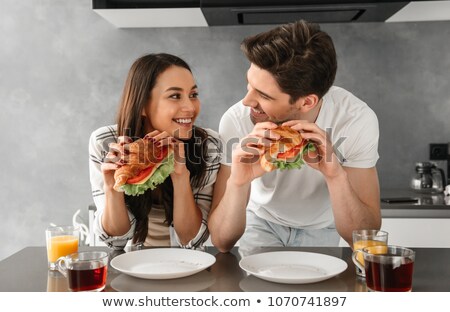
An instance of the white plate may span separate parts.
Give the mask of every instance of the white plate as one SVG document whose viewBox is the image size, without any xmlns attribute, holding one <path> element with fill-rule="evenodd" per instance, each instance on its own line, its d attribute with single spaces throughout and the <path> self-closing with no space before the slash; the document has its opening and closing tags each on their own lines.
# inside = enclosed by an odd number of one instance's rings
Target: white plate
<svg viewBox="0 0 450 312">
<path fill-rule="evenodd" d="M 191 276 L 176 279 L 154 280 L 138 278 L 124 274 L 120 274 L 111 281 L 110 286 L 117 291 L 126 292 L 151 292 L 155 291 L 160 292 L 187 292 L 185 291 L 194 292 L 201 291 L 211 286 L 215 283 L 215 276 L 210 272 L 203 270 Z"/>
<path fill-rule="evenodd" d="M 283 251 L 281 252 L 270 252 L 252 255 L 244 258 L 239 263 L 241 268 L 247 272 L 255 276 L 268 281 L 289 284 L 302 284 L 318 282 L 334 277 L 347 269 L 347 263 L 341 259 L 332 256 L 316 253 L 289 251 Z"/>
<path fill-rule="evenodd" d="M 170 279 L 183 277 L 192 275 L 205 269 L 214 264 L 216 260 L 214 256 L 205 252 L 187 249 L 169 248 L 155 248 L 129 252 L 118 256 L 112 259 L 110 263 L 113 268 L 128 275 L 146 279 Z"/>
</svg>

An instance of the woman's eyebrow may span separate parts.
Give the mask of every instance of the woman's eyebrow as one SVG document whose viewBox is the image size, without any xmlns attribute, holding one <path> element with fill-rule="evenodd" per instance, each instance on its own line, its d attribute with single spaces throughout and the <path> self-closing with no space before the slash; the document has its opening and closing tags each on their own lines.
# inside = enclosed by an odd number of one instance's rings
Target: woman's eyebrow
<svg viewBox="0 0 450 312">
<path fill-rule="evenodd" d="M 172 91 L 183 91 L 183 88 L 179 87 L 175 87 L 176 86 L 172 87 L 169 87 L 169 88 L 165 90 L 165 92 Z M 198 88 L 198 87 L 199 86 L 195 85 L 190 89 L 192 90 Z"/>
</svg>

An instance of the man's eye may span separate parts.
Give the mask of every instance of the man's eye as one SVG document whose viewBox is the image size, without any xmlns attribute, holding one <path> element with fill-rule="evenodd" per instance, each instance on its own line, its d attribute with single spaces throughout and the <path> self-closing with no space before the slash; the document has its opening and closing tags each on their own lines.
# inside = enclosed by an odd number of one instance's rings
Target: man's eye
<svg viewBox="0 0 450 312">
<path fill-rule="evenodd" d="M 260 93 L 260 96 L 264 99 L 268 100 L 269 98 L 265 95 Z"/>
</svg>

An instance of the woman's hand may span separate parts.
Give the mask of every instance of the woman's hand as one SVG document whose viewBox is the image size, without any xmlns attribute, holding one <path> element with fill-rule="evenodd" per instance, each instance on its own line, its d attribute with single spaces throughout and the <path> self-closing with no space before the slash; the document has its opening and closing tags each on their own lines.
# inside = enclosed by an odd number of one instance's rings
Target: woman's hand
<svg viewBox="0 0 450 312">
<path fill-rule="evenodd" d="M 125 136 L 120 136 L 117 143 L 113 143 L 109 144 L 109 152 L 105 157 L 101 166 L 101 170 L 103 175 L 104 183 L 105 188 L 112 190 L 115 183 L 114 175 L 115 171 L 126 163 L 126 156 L 128 153 L 126 148 L 127 144 L 132 142 L 132 138 Z"/>
<path fill-rule="evenodd" d="M 171 174 L 171 177 L 174 178 L 185 175 L 189 175 L 189 172 L 186 166 L 186 157 L 184 145 L 185 143 L 173 137 L 170 137 L 167 132 L 161 132 L 156 130 L 144 136 L 144 139 L 154 140 L 152 141 L 158 146 L 171 146 L 174 152 L 174 170 Z"/>
<path fill-rule="evenodd" d="M 303 138 L 311 141 L 317 149 L 313 152 L 309 151 L 303 155 L 303 158 L 306 163 L 313 168 L 318 170 L 327 178 L 334 178 L 343 172 L 343 169 L 334 151 L 332 142 L 330 141 L 326 132 L 320 128 L 315 123 L 299 120 L 293 120 L 283 123 L 283 126 L 288 126 L 297 131 L 301 132 Z"/>
<path fill-rule="evenodd" d="M 249 183 L 256 178 L 262 176 L 265 172 L 260 163 L 261 156 L 265 153 L 266 150 L 274 140 L 278 140 L 281 136 L 269 130 L 276 128 L 278 126 L 271 122 L 264 122 L 260 123 L 257 123 L 251 133 L 242 139 L 233 151 L 232 154 L 232 163 L 231 168 L 230 181 L 236 185 L 241 186 Z"/>
</svg>

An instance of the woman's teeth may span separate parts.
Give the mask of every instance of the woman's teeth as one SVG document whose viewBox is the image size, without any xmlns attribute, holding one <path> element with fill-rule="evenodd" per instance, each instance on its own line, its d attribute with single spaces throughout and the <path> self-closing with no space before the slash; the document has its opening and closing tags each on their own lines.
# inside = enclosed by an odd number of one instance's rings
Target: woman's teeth
<svg viewBox="0 0 450 312">
<path fill-rule="evenodd" d="M 176 119 L 174 120 L 178 123 L 184 124 L 188 124 L 192 122 L 192 119 L 190 118 L 186 118 L 184 119 Z"/>
</svg>

